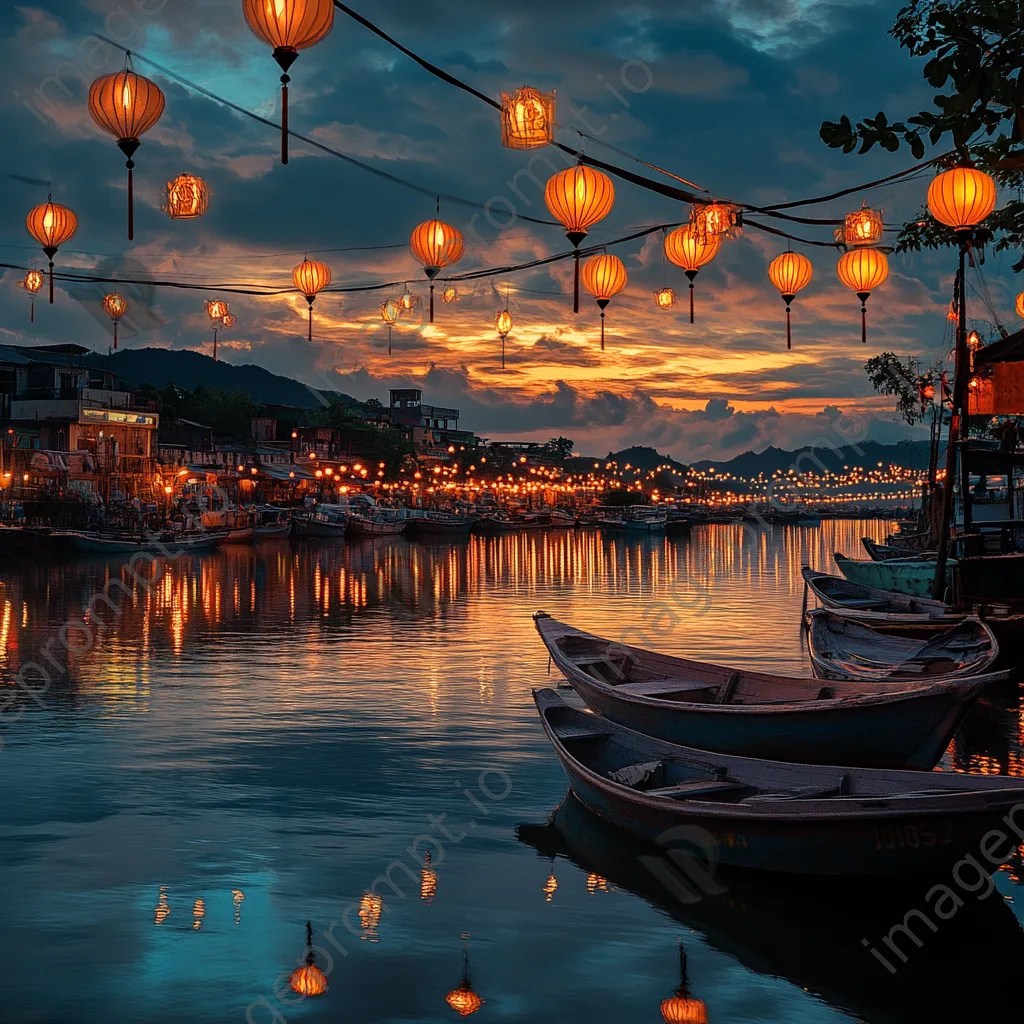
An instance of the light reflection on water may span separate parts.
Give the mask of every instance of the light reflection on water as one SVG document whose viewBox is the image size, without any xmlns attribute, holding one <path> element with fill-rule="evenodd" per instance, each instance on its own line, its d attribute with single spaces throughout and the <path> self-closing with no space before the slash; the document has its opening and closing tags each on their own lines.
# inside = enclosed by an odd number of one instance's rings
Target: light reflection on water
<svg viewBox="0 0 1024 1024">
<path fill-rule="evenodd" d="M 594 532 L 535 534 L 454 543 L 270 544 L 181 558 L 150 584 L 131 579 L 119 559 L 56 565 L 34 560 L 0 568 L 0 680 L 48 650 L 62 670 L 40 708 L 3 727 L 0 889 L 9 894 L 0 933 L 0 1020 L 244 1021 L 248 1006 L 255 1021 L 285 1020 L 447 1020 L 455 1017 L 443 997 L 460 982 L 462 933 L 469 932 L 474 984 L 486 1002 L 477 1019 L 657 1021 L 660 1001 L 677 985 L 675 941 L 682 931 L 690 958 L 690 982 L 716 1022 L 763 1020 L 822 1022 L 844 1017 L 815 993 L 870 1020 L 911 1020 L 895 996 L 860 1002 L 834 980 L 771 959 L 772 948 L 795 939 L 780 914 L 772 936 L 772 900 L 799 919 L 791 891 L 755 908 L 749 936 L 741 919 L 676 915 L 622 871 L 609 849 L 541 852 L 515 837 L 519 823 L 543 824 L 564 795 L 564 780 L 537 724 L 529 689 L 548 683 L 546 658 L 529 615 L 538 608 L 607 636 L 638 626 L 665 652 L 808 675 L 799 627 L 803 563 L 829 569 L 833 550 L 858 554 L 860 536 L 885 537 L 887 523 L 826 522 L 821 528 L 702 526 L 688 539 L 612 539 Z M 985 705 L 956 749 L 956 766 L 999 771 L 1018 766 L 1017 706 Z M 330 993 L 296 1006 L 274 997 L 275 981 L 302 957 L 306 918 L 320 931 L 338 920 Z M 92 603 L 103 628 L 87 615 L 91 598 L 106 587 L 120 612 Z M 852 930 L 847 945 L 831 948 L 838 966 L 862 951 Z M 395 862 L 399 893 L 372 882 Z M 1003 935 L 1008 921 L 998 913 L 978 926 Z M 76 622 L 66 634 L 81 651 L 65 652 L 57 631 Z M 1011 893 L 1015 879 L 1003 873 L 999 888 Z"/>
</svg>

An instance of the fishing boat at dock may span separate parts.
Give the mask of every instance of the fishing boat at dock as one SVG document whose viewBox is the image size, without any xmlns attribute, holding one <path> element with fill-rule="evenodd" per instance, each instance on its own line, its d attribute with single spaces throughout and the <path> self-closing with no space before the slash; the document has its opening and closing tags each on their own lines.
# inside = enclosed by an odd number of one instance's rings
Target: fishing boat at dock
<svg viewBox="0 0 1024 1024">
<path fill-rule="evenodd" d="M 157 535 L 130 535 L 96 531 L 61 530 L 50 533 L 50 545 L 56 550 L 62 550 L 82 554 L 132 554 L 136 553 L 165 554 L 175 551 L 200 551 L 212 549 L 226 541 L 227 531 L 221 530 L 164 531 Z"/>
<path fill-rule="evenodd" d="M 726 667 L 657 654 L 582 632 L 539 612 L 534 616 L 536 628 L 554 663 L 589 707 L 619 724 L 667 741 L 744 756 L 799 760 L 811 763 L 930 769 L 939 761 L 954 733 L 985 685 L 993 680 L 983 675 L 971 680 L 933 680 L 926 683 L 888 683 L 869 680 L 823 686 L 820 681 L 733 670 Z"/>
<path fill-rule="evenodd" d="M 410 519 L 410 530 L 414 535 L 422 537 L 468 537 L 479 517 L 473 516 L 461 516 L 448 513 L 433 512 Z"/>
<path fill-rule="evenodd" d="M 889 559 L 877 562 L 851 559 L 837 552 L 833 557 L 844 577 L 852 582 L 882 590 L 892 591 L 920 598 L 931 598 L 936 574 L 936 564 L 934 560 L 922 560 L 919 556 L 906 559 Z M 951 570 L 957 564 L 952 558 L 947 565 L 947 586 Z"/>
<path fill-rule="evenodd" d="M 371 514 L 355 514 L 349 517 L 346 536 L 355 539 L 398 536 L 406 532 L 409 520 L 392 515 L 388 516 L 375 512 Z"/>
<path fill-rule="evenodd" d="M 831 876 L 877 876 L 948 869 L 965 850 L 976 850 L 983 837 L 1024 799 L 1024 780 L 943 772 L 897 771 L 795 763 L 729 755 L 667 743 L 626 728 L 600 716 L 570 707 L 553 689 L 533 693 L 543 727 L 579 800 L 597 816 L 641 839 L 657 841 L 681 826 L 702 830 L 723 864 L 766 871 Z M 900 842 L 884 843 L 882 836 L 900 836 Z"/>
</svg>

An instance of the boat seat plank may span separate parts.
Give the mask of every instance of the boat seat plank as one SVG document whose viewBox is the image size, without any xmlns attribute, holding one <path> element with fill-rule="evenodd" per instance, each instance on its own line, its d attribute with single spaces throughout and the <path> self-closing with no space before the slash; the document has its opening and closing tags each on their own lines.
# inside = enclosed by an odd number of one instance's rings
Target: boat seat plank
<svg viewBox="0 0 1024 1024">
<path fill-rule="evenodd" d="M 870 610 L 875 609 L 882 609 L 886 607 L 886 602 L 879 599 L 869 598 L 856 598 L 838 597 L 833 599 L 840 603 L 841 608 L 860 609 Z"/>
<path fill-rule="evenodd" d="M 725 780 L 721 781 L 714 781 L 702 780 L 682 783 L 675 785 L 646 790 L 646 795 L 667 796 L 689 799 L 708 795 L 721 796 L 728 792 L 736 792 L 750 789 L 747 784 Z"/>
<path fill-rule="evenodd" d="M 574 724 L 572 725 L 559 725 L 556 731 L 560 740 L 592 739 L 607 738 L 612 734 L 608 731 L 595 728 L 585 724 Z"/>
<path fill-rule="evenodd" d="M 656 696 L 666 694 L 706 690 L 716 688 L 721 684 L 693 680 L 665 678 L 631 683 L 624 683 L 615 687 L 615 692 L 639 696 Z"/>
<path fill-rule="evenodd" d="M 848 795 L 850 784 L 849 776 L 845 776 L 825 784 L 816 784 L 775 792 L 762 792 L 751 796 L 740 802 L 747 804 L 763 801 L 772 802 L 783 800 L 802 800 L 844 795 Z"/>
</svg>

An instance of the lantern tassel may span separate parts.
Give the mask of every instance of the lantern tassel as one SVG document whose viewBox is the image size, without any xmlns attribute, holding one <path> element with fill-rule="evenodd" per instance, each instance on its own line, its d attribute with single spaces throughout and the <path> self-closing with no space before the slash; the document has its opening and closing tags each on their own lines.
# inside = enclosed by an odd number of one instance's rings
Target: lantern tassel
<svg viewBox="0 0 1024 1024">
<path fill-rule="evenodd" d="M 435 290 L 433 280 L 431 280 L 430 285 L 429 314 L 429 322 L 434 323 L 434 292 Z"/>
<path fill-rule="evenodd" d="M 113 348 L 116 352 L 118 348 L 118 325 L 115 320 L 113 327 Z"/>
<path fill-rule="evenodd" d="M 392 329 L 391 325 L 388 325 L 388 351 L 389 357 L 392 353 Z"/>
<path fill-rule="evenodd" d="M 502 346 L 501 365 L 502 369 L 505 369 L 505 336 L 502 336 L 501 340 L 502 342 Z"/>
<path fill-rule="evenodd" d="M 34 297 L 32 297 L 30 305 L 30 322 L 34 322 Z"/>
<path fill-rule="evenodd" d="M 216 328 L 214 328 L 213 336 L 214 346 L 213 351 L 213 355 L 214 361 L 217 361 L 217 346 L 218 332 Z"/>
<path fill-rule="evenodd" d="M 692 325 L 695 321 L 694 310 L 694 283 L 691 281 L 689 285 L 689 296 L 690 318 L 690 322 Z"/>
<path fill-rule="evenodd" d="M 601 316 L 601 352 L 605 351 L 605 313 L 602 309 Z"/>
<path fill-rule="evenodd" d="M 281 163 L 286 166 L 289 162 L 288 141 L 288 136 L 289 130 L 288 123 L 288 84 L 290 80 L 290 76 L 286 73 L 281 75 L 282 89 L 282 115 L 281 126 L 282 130 L 281 147 Z"/>
<path fill-rule="evenodd" d="M 133 242 L 134 236 L 134 213 L 133 190 L 133 177 L 134 161 L 128 158 L 126 165 L 128 174 L 127 179 L 128 226 L 128 240 Z"/>
<path fill-rule="evenodd" d="M 791 329 L 791 308 L 787 303 L 786 310 L 787 342 L 787 349 L 792 350 Z"/>
<path fill-rule="evenodd" d="M 580 266 L 580 255 L 577 247 L 574 251 L 574 301 L 573 310 L 574 314 L 579 314 L 579 288 Z"/>
<path fill-rule="evenodd" d="M 49 300 L 50 304 L 54 304 L 54 263 L 52 259 L 49 260 Z"/>
<path fill-rule="evenodd" d="M 862 305 L 862 343 L 866 345 L 866 305 Z"/>
<path fill-rule="evenodd" d="M 311 300 L 309 303 L 308 336 L 308 340 L 311 344 L 312 340 L 312 329 L 313 323 L 312 316 L 313 304 Z"/>
</svg>

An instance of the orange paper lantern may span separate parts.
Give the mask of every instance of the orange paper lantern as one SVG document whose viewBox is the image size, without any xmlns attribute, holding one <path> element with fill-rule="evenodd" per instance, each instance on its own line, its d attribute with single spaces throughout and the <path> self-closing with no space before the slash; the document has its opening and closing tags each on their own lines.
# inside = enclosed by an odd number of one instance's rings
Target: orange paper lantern
<svg viewBox="0 0 1024 1024">
<path fill-rule="evenodd" d="M 424 266 L 424 271 L 430 282 L 430 298 L 429 317 L 431 324 L 434 320 L 434 279 L 442 269 L 458 262 L 464 254 L 465 249 L 463 235 L 455 228 L 436 218 L 419 224 L 413 231 L 410 238 L 410 248 L 414 257 Z"/>
<path fill-rule="evenodd" d="M 103 308 L 113 323 L 113 349 L 116 351 L 118 347 L 118 327 L 119 321 L 127 311 L 128 307 L 128 302 L 123 296 L 117 293 L 112 293 L 105 296 L 103 300 Z"/>
<path fill-rule="evenodd" d="M 708 234 L 701 237 L 701 233 L 695 230 L 693 225 L 689 224 L 675 230 L 666 236 L 664 242 L 664 252 L 670 261 L 683 269 L 689 281 L 690 299 L 690 322 L 694 323 L 694 280 L 699 270 L 716 256 L 721 246 L 721 237 Z"/>
<path fill-rule="evenodd" d="M 574 167 L 555 174 L 548 181 L 545 188 L 545 201 L 551 214 L 565 227 L 567 237 L 574 247 L 574 313 L 579 313 L 579 246 L 590 228 L 608 215 L 614 204 L 614 185 L 610 177 L 581 163 Z"/>
<path fill-rule="evenodd" d="M 68 208 L 52 202 L 52 198 L 48 196 L 48 202 L 32 209 L 26 217 L 26 227 L 30 234 L 42 247 L 49 260 L 49 302 L 54 303 L 54 257 L 60 245 L 72 238 L 76 232 L 78 223 L 76 215 Z"/>
<path fill-rule="evenodd" d="M 90 88 L 88 101 L 90 114 L 97 125 L 115 137 L 118 146 L 126 157 L 126 166 L 128 170 L 128 240 L 134 240 L 133 174 L 134 164 L 133 157 L 140 144 L 140 136 L 154 126 L 162 114 L 165 102 L 163 93 L 155 83 L 133 71 L 130 56 L 126 56 L 125 70 L 96 79 Z"/>
<path fill-rule="evenodd" d="M 856 293 L 862 304 L 862 342 L 866 344 L 866 302 L 871 292 L 885 281 L 888 275 L 888 262 L 884 253 L 872 248 L 853 249 L 840 258 L 837 269 L 838 275 L 842 283 Z"/>
<path fill-rule="evenodd" d="M 398 322 L 402 312 L 400 303 L 394 299 L 388 299 L 380 306 L 380 314 L 382 319 L 387 326 L 388 330 L 388 354 L 392 355 L 392 333 L 393 325 Z"/>
<path fill-rule="evenodd" d="M 306 299 L 309 307 L 309 327 L 308 340 L 312 342 L 312 310 L 317 294 L 331 283 L 332 277 L 330 268 L 325 264 L 307 259 L 293 270 L 293 282 Z"/>
<path fill-rule="evenodd" d="M 812 266 L 810 260 L 801 254 L 788 251 L 771 262 L 768 272 L 770 280 L 780 292 L 786 304 L 787 326 L 787 349 L 791 349 L 791 306 L 796 294 L 810 282 L 812 277 Z"/>
<path fill-rule="evenodd" d="M 273 48 L 273 56 L 282 71 L 281 163 L 288 164 L 288 71 L 301 51 L 321 41 L 332 30 L 334 17 L 334 0 L 243 0 L 243 15 L 254 35 Z"/>
<path fill-rule="evenodd" d="M 947 170 L 937 175 L 928 187 L 927 202 L 930 211 L 935 219 L 959 232 L 969 232 L 986 218 L 994 209 L 997 199 L 996 185 L 992 177 L 972 167 L 962 166 Z"/>
<path fill-rule="evenodd" d="M 30 322 L 34 322 L 34 306 L 35 296 L 41 289 L 45 282 L 45 276 L 42 272 L 33 269 L 27 272 L 25 277 L 20 283 L 21 287 L 30 294 Z"/>
<path fill-rule="evenodd" d="M 605 350 L 605 310 L 611 299 L 625 288 L 628 282 L 628 277 L 625 266 L 618 257 L 608 254 L 603 254 L 590 258 L 583 266 L 583 281 L 586 288 L 594 295 L 601 312 L 601 350 Z"/>
</svg>

